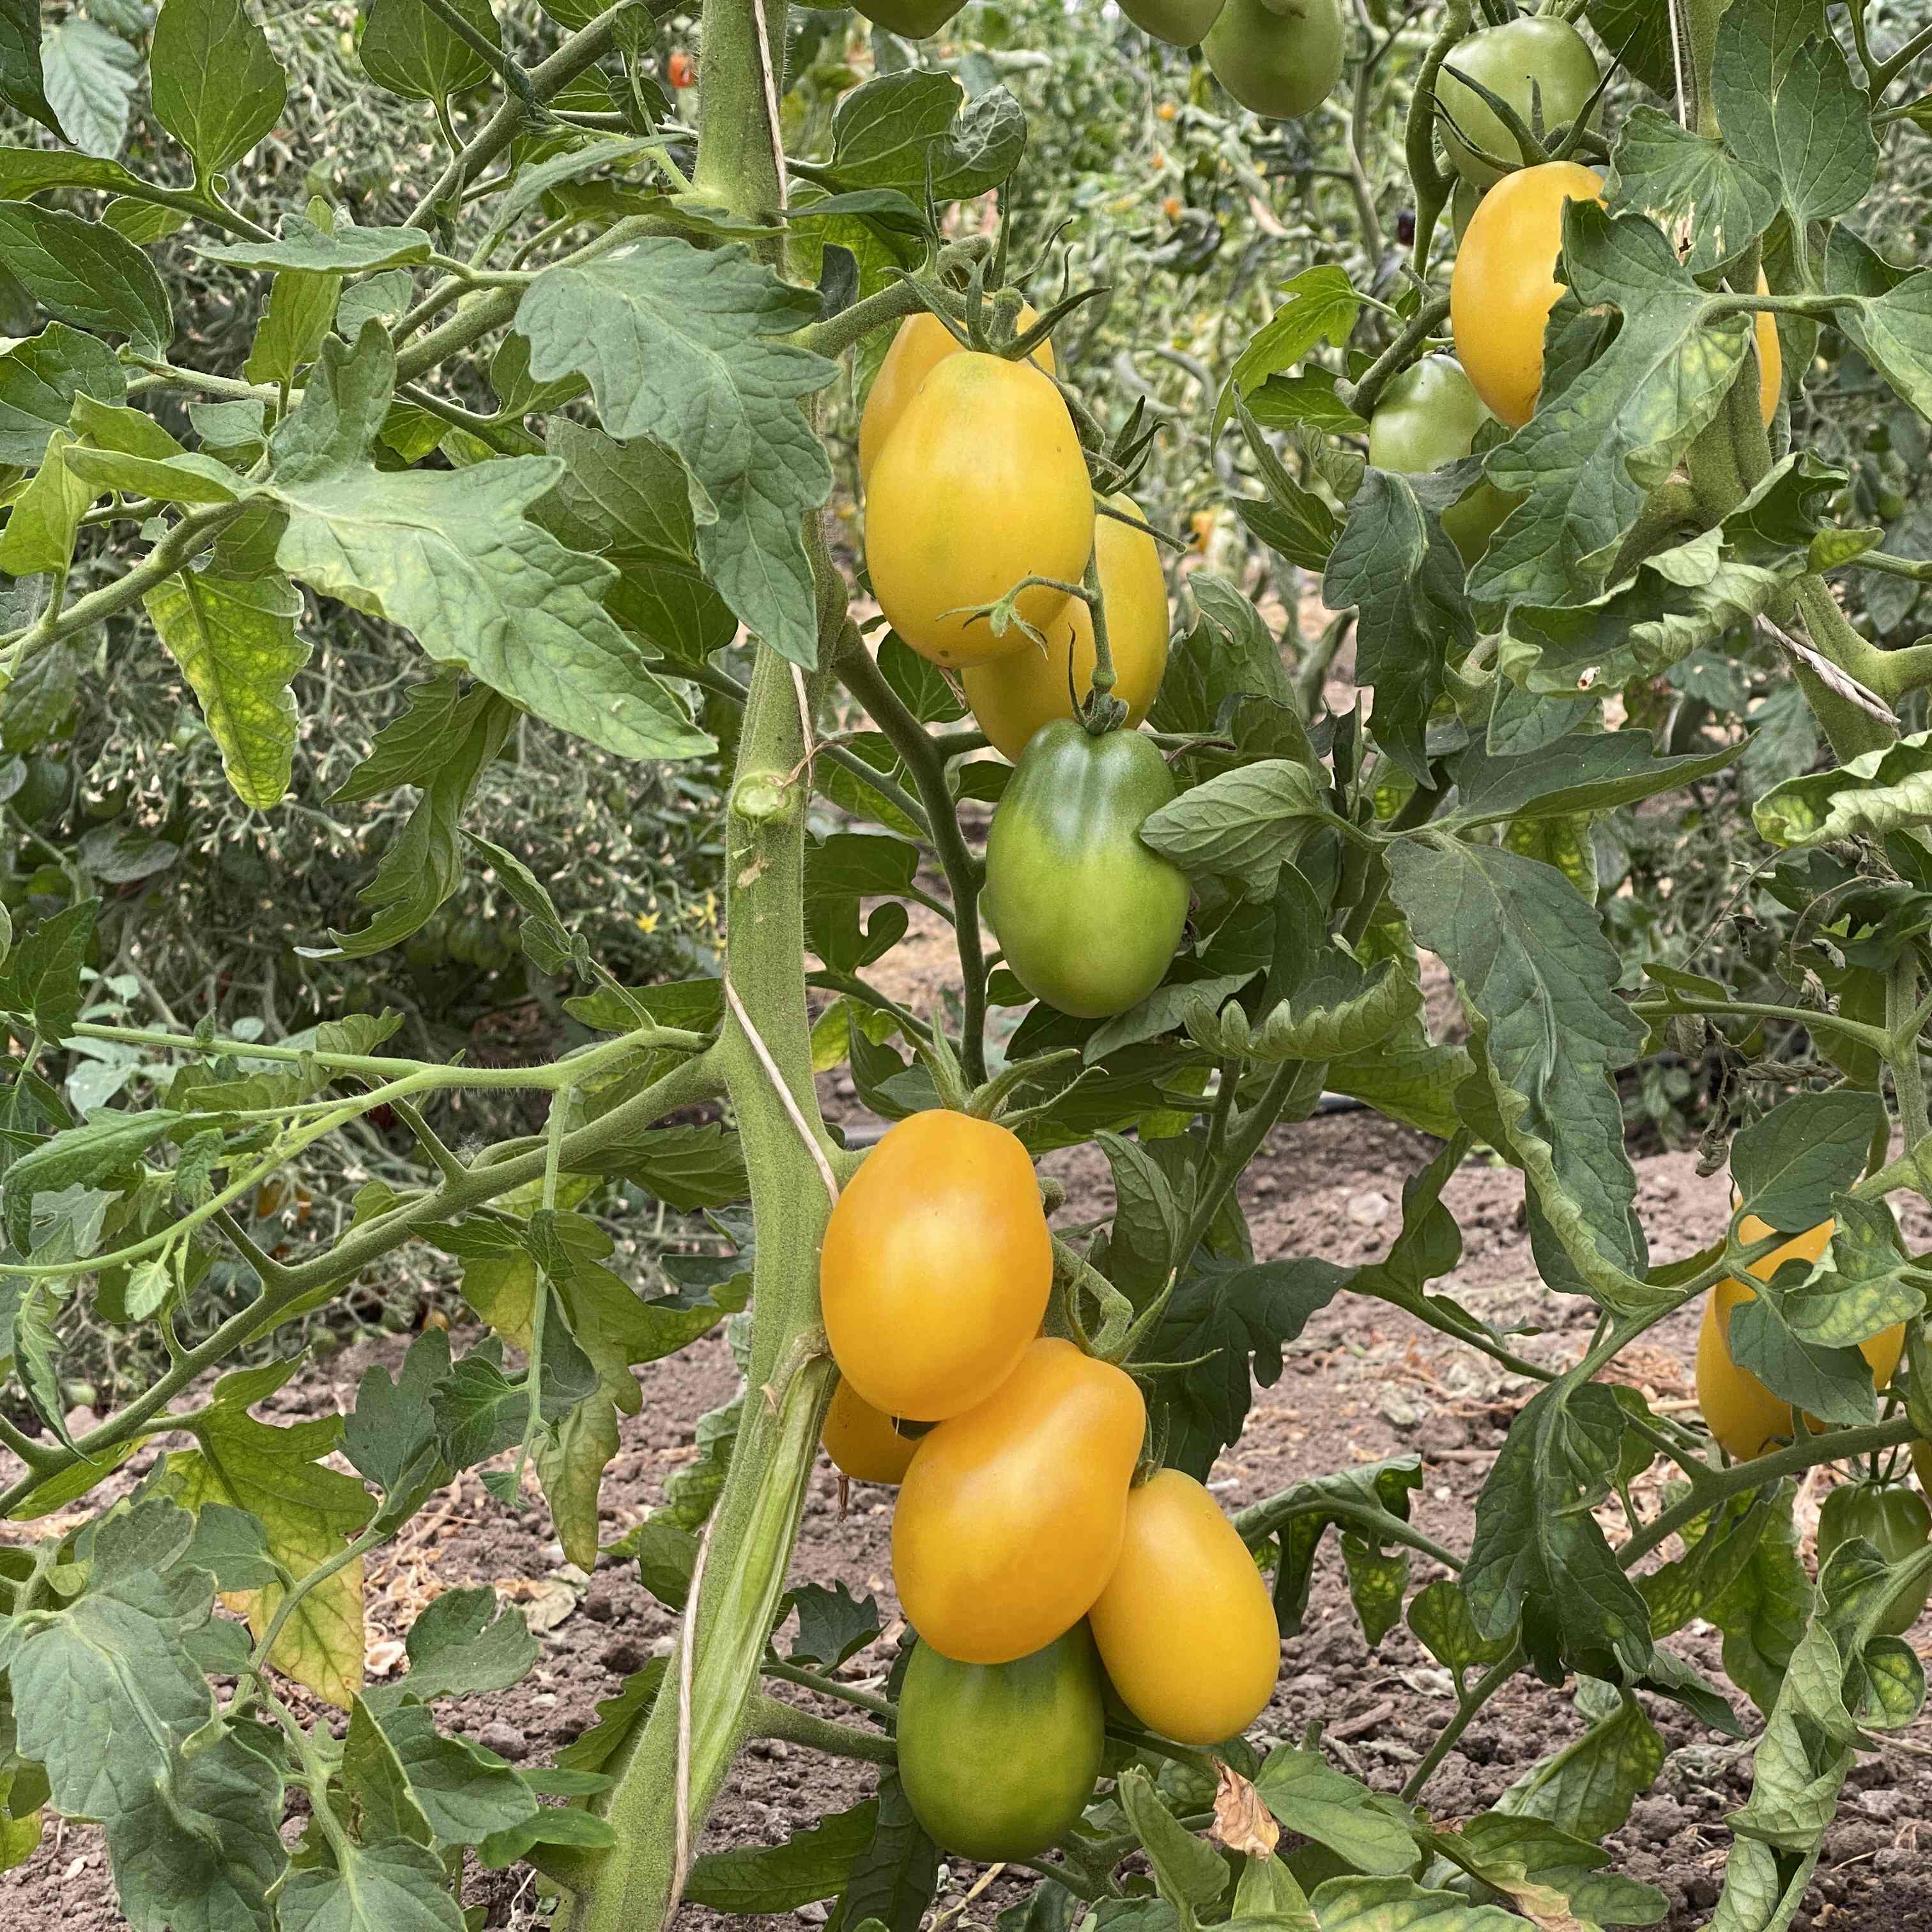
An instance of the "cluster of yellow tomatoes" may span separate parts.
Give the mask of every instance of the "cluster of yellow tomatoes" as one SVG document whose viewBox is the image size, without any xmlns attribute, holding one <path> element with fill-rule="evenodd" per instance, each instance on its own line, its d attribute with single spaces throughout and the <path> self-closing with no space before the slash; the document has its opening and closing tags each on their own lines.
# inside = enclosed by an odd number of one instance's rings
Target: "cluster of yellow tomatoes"
<svg viewBox="0 0 1932 1932">
<path fill-rule="evenodd" d="M 964 346 L 938 317 L 926 313 L 903 323 L 874 378 L 862 418 L 860 445 L 868 571 L 881 609 L 906 645 L 958 676 L 988 742 L 1016 766 L 988 836 L 982 908 L 1009 968 L 1030 994 L 1073 1016 L 1099 1018 L 1127 1011 L 1160 986 L 1183 936 L 1190 900 L 1186 874 L 1141 842 L 1141 826 L 1175 794 L 1173 778 L 1156 743 L 1137 729 L 1156 696 L 1168 656 L 1169 606 L 1158 546 L 1132 499 L 1118 493 L 1097 511 L 1084 454 L 1044 341 L 1022 361 Z M 1086 578 L 1090 561 L 1123 718 L 1080 722 L 1099 658 L 1095 615 Z M 989 608 L 1008 600 L 1017 621 L 996 631 Z M 1016 337 L 1038 320 L 1023 304 L 1017 309 Z"/>
<path fill-rule="evenodd" d="M 1792 1405 L 1777 1396 L 1756 1376 L 1736 1362 L 1730 1348 L 1730 1324 L 1735 1310 L 1755 1298 L 1756 1290 L 1747 1283 L 1730 1278 L 1720 1282 L 1706 1304 L 1696 1355 L 1695 1379 L 1700 1407 L 1713 1438 L 1733 1460 L 1749 1462 L 1792 1439 L 1796 1426 Z M 1816 1552 L 1821 1568 L 1838 1544 L 1857 1534 L 1874 1544 L 1889 1562 L 1898 1562 L 1932 1542 L 1932 1506 L 1903 1482 L 1859 1483 L 1835 1488 L 1826 1498 L 1819 1526 Z M 1775 1248 L 1748 1270 L 1756 1280 L 1770 1280 L 1788 1261 L 1816 1264 L 1830 1243 L 1836 1224 L 1828 1220 Z M 1906 1342 L 1902 1322 L 1868 1338 L 1859 1346 L 1878 1389 L 1886 1388 L 1898 1369 Z M 1880 1628 L 1900 1636 L 1914 1626 L 1932 1595 L 1932 1582 L 1904 1592 L 1890 1605 Z M 1912 1459 L 1922 1484 L 1932 1490 L 1932 1442 L 1912 1444 Z M 1739 1238 L 1748 1243 L 1765 1239 L 1775 1231 L 1759 1218 L 1747 1215 L 1739 1226 Z M 1814 1432 L 1824 1426 L 1816 1418 L 1805 1414 L 1802 1424 Z"/>
<path fill-rule="evenodd" d="M 1267 1703 L 1277 1674 L 1280 1642 L 1268 1587 L 1239 1534 L 1201 1483 L 1165 1469 L 1137 1484 L 1147 1425 L 1144 1398 L 1129 1373 L 1042 1330 L 1054 1282 L 1054 1250 L 1030 1156 L 1005 1126 L 954 1111 L 916 1113 L 889 1130 L 844 1190 L 828 1224 L 820 1262 L 823 1319 L 841 1377 L 825 1427 L 826 1448 L 848 1476 L 900 1486 L 892 1527 L 892 1572 L 901 1607 L 918 1640 L 901 1690 L 899 1772 L 916 1814 L 940 1844 L 979 1858 L 1025 1857 L 1062 1836 L 1088 1802 L 1101 1760 L 1108 1690 L 1147 1730 L 1184 1744 L 1216 1743 L 1243 1730 Z M 1012 1773 L 1037 1744 L 1046 1690 L 1054 1691 L 1055 1790 Z M 978 1792 L 959 1788 L 959 1766 L 980 1760 L 1006 1768 Z M 914 1440 L 890 1420 L 926 1426 Z"/>
</svg>

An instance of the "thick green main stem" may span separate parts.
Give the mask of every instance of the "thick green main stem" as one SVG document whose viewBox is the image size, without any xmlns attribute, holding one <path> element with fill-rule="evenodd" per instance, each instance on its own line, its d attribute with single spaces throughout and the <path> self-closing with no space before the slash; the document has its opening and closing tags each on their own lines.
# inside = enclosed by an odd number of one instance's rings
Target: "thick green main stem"
<svg viewBox="0 0 1932 1932">
<path fill-rule="evenodd" d="M 744 1148 L 757 1232 L 749 1389 L 728 1478 L 706 1534 L 699 1581 L 662 1694 L 626 1756 L 604 1808 L 617 1841 L 595 1864 L 566 1921 L 572 1932 L 653 1932 L 676 1912 L 692 1849 L 737 1749 L 761 1714 L 759 1670 L 782 1590 L 832 1377 L 819 1319 L 817 1264 L 838 1163 L 814 1099 L 806 991 L 802 908 L 806 808 L 810 790 L 807 732 L 824 674 L 806 676 L 761 644 L 747 700 L 728 824 L 726 1014 L 718 1049 Z M 745 216 L 769 214 L 782 204 L 782 188 L 767 118 L 765 74 L 782 57 L 782 0 L 768 0 L 761 23 L 757 0 L 708 0 L 703 20 L 706 62 L 695 185 L 705 198 Z M 820 663 L 828 663 L 845 622 L 843 586 L 820 573 Z"/>
</svg>

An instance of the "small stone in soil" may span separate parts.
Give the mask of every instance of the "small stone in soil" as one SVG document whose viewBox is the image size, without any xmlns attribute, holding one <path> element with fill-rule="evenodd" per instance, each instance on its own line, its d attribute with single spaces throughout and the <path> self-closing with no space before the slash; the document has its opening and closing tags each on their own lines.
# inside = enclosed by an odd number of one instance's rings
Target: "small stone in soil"
<svg viewBox="0 0 1932 1932">
<path fill-rule="evenodd" d="M 519 1761 L 529 1755 L 528 1738 L 522 1730 L 503 1721 L 496 1720 L 487 1724 L 478 1735 L 478 1742 L 487 1748 L 512 1761 Z"/>
</svg>

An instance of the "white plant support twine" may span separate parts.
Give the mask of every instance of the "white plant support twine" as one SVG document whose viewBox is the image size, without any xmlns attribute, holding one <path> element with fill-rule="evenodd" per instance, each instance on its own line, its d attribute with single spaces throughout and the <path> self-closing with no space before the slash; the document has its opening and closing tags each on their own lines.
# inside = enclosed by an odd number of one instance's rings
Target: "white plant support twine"
<svg viewBox="0 0 1932 1932">
<path fill-rule="evenodd" d="M 1768 618 L 1760 616 L 1756 621 L 1763 631 L 1776 641 L 1791 661 L 1810 670 L 1834 692 L 1874 718 L 1895 730 L 1898 722 L 1894 712 L 1885 700 L 1819 652 L 1796 639 Z"/>
<path fill-rule="evenodd" d="M 758 40 L 758 57 L 771 149 L 778 187 L 780 208 L 783 208 L 788 200 L 788 188 L 778 94 L 769 53 L 770 45 L 764 0 L 752 0 Z"/>
<path fill-rule="evenodd" d="M 696 1556 L 680 1640 L 680 1668 L 677 1745 L 674 1794 L 675 1821 L 675 1862 L 671 1895 L 674 1905 L 682 1898 L 691 1863 L 690 1762 L 693 1691 L 698 1616 L 702 1582 L 716 1517 L 715 1510 L 707 1522 Z"/>
<path fill-rule="evenodd" d="M 725 998 L 735 1018 L 745 1033 L 778 1096 L 820 1172 L 831 1204 L 836 1207 L 840 1195 L 837 1180 L 823 1148 L 812 1131 L 796 1099 L 782 1076 L 771 1053 L 751 1019 L 728 974 L 722 980 Z"/>
<path fill-rule="evenodd" d="M 1682 0 L 1669 0 L 1667 14 L 1670 26 L 1676 86 L 1681 126 L 1688 130 L 1690 124 L 1690 106 L 1684 82 L 1682 38 L 1683 30 L 1680 11 Z"/>
</svg>

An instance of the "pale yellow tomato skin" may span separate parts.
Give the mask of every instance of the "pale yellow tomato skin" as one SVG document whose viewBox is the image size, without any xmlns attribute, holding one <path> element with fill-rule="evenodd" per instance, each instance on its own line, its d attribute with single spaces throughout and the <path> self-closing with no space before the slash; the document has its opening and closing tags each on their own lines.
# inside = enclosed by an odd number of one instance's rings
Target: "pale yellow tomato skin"
<svg viewBox="0 0 1932 1932">
<path fill-rule="evenodd" d="M 902 1611 L 923 1642 L 962 1664 L 1005 1664 L 1045 1647 L 1085 1616 L 1111 1576 L 1121 1551 L 1129 1487 L 1145 1433 L 1145 1403 L 1130 1376 L 1057 1338 L 1034 1342 L 1012 1375 L 989 1399 L 924 1436 L 902 1486 L 892 1532 L 894 1580 Z"/>
<path fill-rule="evenodd" d="M 836 1467 L 850 1480 L 895 1487 L 901 1482 L 917 1446 L 916 1439 L 902 1435 L 893 1427 L 891 1418 L 866 1402 L 848 1383 L 842 1379 L 835 1391 L 822 1430 L 822 1444 Z"/>
<path fill-rule="evenodd" d="M 866 499 L 866 537 L 867 566 L 880 607 L 905 643 L 934 663 L 961 668 L 1029 647 L 1031 640 L 1018 623 L 996 634 L 988 617 L 971 611 L 1004 598 L 1028 577 L 1051 580 L 1030 585 L 1015 602 L 1018 617 L 1043 632 L 1064 613 L 1070 592 L 1054 586 L 1079 582 L 1093 546 L 1094 505 L 1085 460 L 1066 405 L 1048 377 L 1030 365 L 966 350 L 942 358 L 920 386 L 876 460 Z"/>
<path fill-rule="evenodd" d="M 1108 1582 L 1089 1613 L 1090 1624 L 1114 1688 L 1136 1718 L 1150 1730 L 1186 1744 L 1214 1744 L 1244 1732 L 1268 1703 L 1278 1675 L 1281 1640 L 1269 1588 L 1238 1532 L 1204 1486 L 1183 1472 L 1162 1469 L 1129 1495 L 1122 1552 Z"/>
<path fill-rule="evenodd" d="M 1024 1146 L 1007 1128 L 947 1109 L 914 1113 L 888 1131 L 845 1186 L 829 1220 L 820 1256 L 820 1310 L 833 1355 L 853 1392 L 882 1414 L 926 1422 L 956 1415 L 988 1396 L 1009 1376 L 1039 1331 L 1052 1285 L 1052 1246 L 1031 1161 Z"/>
<path fill-rule="evenodd" d="M 1533 412 L 1541 384 L 1544 330 L 1549 315 L 1563 291 L 1554 272 L 1562 250 L 1562 208 L 1570 200 L 1602 200 L 1604 185 L 1594 171 L 1573 162 L 1550 162 L 1507 175 L 1486 192 L 1471 215 L 1458 252 L 1451 279 L 1451 322 L 1457 357 L 1486 407 L 1513 429 L 1523 426 Z"/>
<path fill-rule="evenodd" d="M 1696 1352 L 1696 1382 L 1700 1407 L 1713 1437 L 1734 1460 L 1750 1460 L 1792 1439 L 1792 1406 L 1775 1396 L 1754 1374 L 1736 1364 L 1729 1348 L 1729 1324 L 1733 1310 L 1755 1298 L 1756 1290 L 1748 1284 L 1728 1278 L 1718 1283 L 1706 1304 Z M 1788 1260 L 1816 1263 L 1830 1241 L 1835 1223 L 1828 1220 L 1776 1249 L 1749 1270 L 1758 1280 L 1770 1280 Z M 1878 1388 L 1886 1387 L 1896 1371 L 1905 1343 L 1902 1323 L 1869 1338 L 1860 1346 Z M 1745 1216 L 1739 1233 L 1744 1240 L 1761 1240 L 1774 1231 L 1756 1216 Z M 1804 1420 L 1814 1430 L 1823 1426 L 1808 1415 Z"/>
<path fill-rule="evenodd" d="M 862 484 L 868 482 L 878 456 L 918 388 L 940 361 L 960 351 L 961 344 L 945 325 L 931 313 L 922 311 L 902 321 L 874 377 L 862 414 L 859 441 L 859 463 Z M 1050 376 L 1056 368 L 1052 344 L 1048 340 L 1032 351 L 1029 358 Z M 1023 335 L 1040 318 L 1030 304 L 1021 304 L 1014 333 Z"/>
<path fill-rule="evenodd" d="M 1034 646 L 962 672 L 962 682 L 978 724 L 994 748 L 1013 764 L 1039 728 L 1053 718 L 1072 717 L 1090 692 L 1096 653 L 1090 608 L 1076 597 L 1048 631 L 1048 649 Z M 1160 688 L 1169 652 L 1170 611 L 1159 548 L 1153 537 L 1112 517 L 1096 517 L 1094 542 L 1116 680 L 1113 694 L 1127 704 L 1129 728 L 1143 722 Z M 1118 494 L 1108 500 L 1129 514 L 1145 520 L 1131 499 Z"/>
<path fill-rule="evenodd" d="M 1775 417 L 1781 397 L 1783 370 L 1781 350 L 1774 316 L 1762 311 L 1754 319 L 1755 338 L 1759 364 L 1760 413 L 1763 423 L 1768 429 Z M 1760 292 L 1768 293 L 1768 284 L 1761 273 L 1759 280 Z"/>
</svg>

